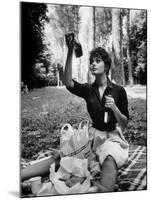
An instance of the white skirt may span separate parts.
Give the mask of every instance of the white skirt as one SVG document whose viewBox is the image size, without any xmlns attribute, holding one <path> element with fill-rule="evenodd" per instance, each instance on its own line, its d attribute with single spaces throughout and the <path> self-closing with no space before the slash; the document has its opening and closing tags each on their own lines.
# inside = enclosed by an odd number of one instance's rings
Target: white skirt
<svg viewBox="0 0 151 200">
<path fill-rule="evenodd" d="M 128 157 L 129 145 L 125 139 L 121 130 L 118 126 L 114 131 L 109 132 L 96 130 L 94 134 L 93 150 L 96 151 L 97 156 L 98 154 L 100 164 L 102 165 L 107 156 L 112 156 L 116 162 L 118 168 L 125 164 L 128 159 Z"/>
</svg>

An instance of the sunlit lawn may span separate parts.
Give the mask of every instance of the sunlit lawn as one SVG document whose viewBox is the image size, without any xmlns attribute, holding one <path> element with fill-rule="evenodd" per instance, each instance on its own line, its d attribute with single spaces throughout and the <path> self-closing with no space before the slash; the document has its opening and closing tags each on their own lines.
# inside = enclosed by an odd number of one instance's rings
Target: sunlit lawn
<svg viewBox="0 0 151 200">
<path fill-rule="evenodd" d="M 22 95 L 21 100 L 21 156 L 24 158 L 31 159 L 35 155 L 42 150 L 48 150 L 50 146 L 51 148 L 59 148 L 59 135 L 61 127 L 65 123 L 69 123 L 74 126 L 77 127 L 81 120 L 86 118 L 90 120 L 89 115 L 87 114 L 85 101 L 82 99 L 75 96 L 70 93 L 64 88 L 46 87 L 48 88 L 36 89 L 25 95 Z M 125 136 L 129 143 L 133 144 L 142 145 L 146 145 L 146 101 L 142 99 L 129 99 L 129 105 L 130 117 L 128 129 L 125 132 Z"/>
</svg>

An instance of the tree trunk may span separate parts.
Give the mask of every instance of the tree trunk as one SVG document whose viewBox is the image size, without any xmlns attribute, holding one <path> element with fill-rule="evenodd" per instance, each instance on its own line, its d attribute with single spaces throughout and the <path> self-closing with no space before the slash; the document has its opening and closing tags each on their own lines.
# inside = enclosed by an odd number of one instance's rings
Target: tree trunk
<svg viewBox="0 0 151 200">
<path fill-rule="evenodd" d="M 124 69 L 123 54 L 123 19 L 122 14 L 122 10 L 121 8 L 120 15 L 120 25 L 121 29 L 120 34 L 120 52 L 121 56 L 120 54 L 121 60 L 121 64 L 122 76 L 122 80 L 124 87 L 125 85 L 125 76 Z"/>
<path fill-rule="evenodd" d="M 80 22 L 79 31 L 79 35 L 78 35 L 80 43 L 81 43 L 83 51 L 83 55 L 80 59 L 80 66 L 81 76 L 82 82 L 87 82 L 91 83 L 93 81 L 93 77 L 90 71 L 89 70 L 89 52 L 93 47 L 93 37 L 94 37 L 93 33 L 94 29 L 93 22 L 93 7 L 85 7 L 81 6 L 79 10 Z"/>
<path fill-rule="evenodd" d="M 93 41 L 93 47 L 92 48 L 96 47 L 95 46 L 95 31 L 96 33 L 95 28 L 96 25 L 95 20 L 95 7 L 93 7 L 93 12 L 92 10 L 93 14 L 92 12 L 92 18 L 89 20 L 92 20 L 92 27 L 89 27 L 93 29 L 89 31 L 92 33 Z M 88 71 L 87 77 L 88 83 L 92 84 L 91 83 L 93 82 L 94 78 L 89 68 Z"/>
<path fill-rule="evenodd" d="M 112 55 L 113 60 L 112 60 L 113 62 L 111 78 L 117 83 L 119 84 L 123 84 L 122 76 L 121 59 L 120 42 L 121 44 L 121 34 L 120 17 L 120 9 L 112 9 L 112 34 L 113 40 L 112 53 L 113 57 Z"/>
<path fill-rule="evenodd" d="M 59 71 L 58 69 L 57 71 L 57 87 L 59 87 L 60 78 Z"/>
<path fill-rule="evenodd" d="M 95 47 L 95 32 L 96 34 L 95 27 L 96 26 L 95 19 L 95 7 L 93 7 L 93 47 Z"/>
<path fill-rule="evenodd" d="M 127 12 L 128 10 L 127 15 L 127 52 L 128 66 L 128 74 L 130 86 L 133 86 L 134 82 L 133 79 L 132 71 L 132 67 L 130 53 L 130 41 L 129 43 L 130 39 L 130 11 L 128 8 Z"/>
</svg>

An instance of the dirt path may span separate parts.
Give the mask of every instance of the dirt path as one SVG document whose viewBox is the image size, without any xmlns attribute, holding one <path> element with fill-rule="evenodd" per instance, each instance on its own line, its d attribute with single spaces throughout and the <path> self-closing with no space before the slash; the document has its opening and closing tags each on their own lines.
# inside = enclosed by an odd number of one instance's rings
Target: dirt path
<svg viewBox="0 0 151 200">
<path fill-rule="evenodd" d="M 146 86 L 136 85 L 132 87 L 129 86 L 125 87 L 127 94 L 129 98 L 137 98 L 146 99 Z"/>
</svg>

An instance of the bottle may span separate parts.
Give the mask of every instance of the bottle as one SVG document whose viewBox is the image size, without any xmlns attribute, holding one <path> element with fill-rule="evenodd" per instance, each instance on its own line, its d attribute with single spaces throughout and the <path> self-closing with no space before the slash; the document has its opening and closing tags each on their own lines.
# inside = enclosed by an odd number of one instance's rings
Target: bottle
<svg viewBox="0 0 151 200">
<path fill-rule="evenodd" d="M 65 34 L 66 42 L 68 46 L 73 46 L 75 52 L 75 56 L 77 57 L 81 57 L 83 54 L 82 48 L 81 44 L 76 41 L 75 36 L 73 32 Z"/>
<path fill-rule="evenodd" d="M 106 110 L 104 114 L 104 123 L 107 123 L 108 121 L 108 111 Z"/>
<path fill-rule="evenodd" d="M 83 54 L 82 47 L 80 43 L 75 42 L 74 47 L 76 57 L 81 57 Z"/>
<path fill-rule="evenodd" d="M 105 108 L 104 117 L 104 123 L 108 123 L 109 121 L 109 112 L 110 108 Z M 108 96 L 107 94 L 108 97 L 112 97 L 110 93 Z"/>
</svg>

